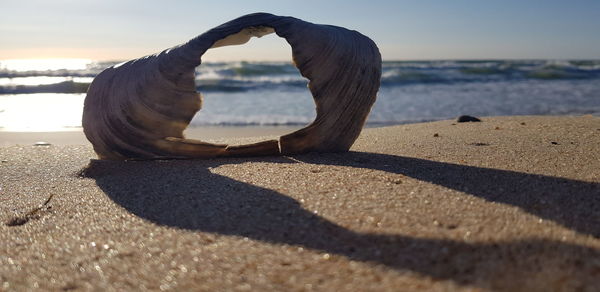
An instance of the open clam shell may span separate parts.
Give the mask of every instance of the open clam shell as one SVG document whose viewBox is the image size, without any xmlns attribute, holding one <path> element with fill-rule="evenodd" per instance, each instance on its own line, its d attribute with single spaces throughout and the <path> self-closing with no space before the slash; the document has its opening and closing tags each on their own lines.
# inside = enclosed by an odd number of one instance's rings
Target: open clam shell
<svg viewBox="0 0 600 292">
<path fill-rule="evenodd" d="M 335 26 L 314 24 L 291 17 L 285 17 L 264 13 L 257 13 L 241 17 L 214 28 L 184 44 L 166 50 L 160 53 L 129 61 L 106 69 L 94 79 L 86 96 L 82 121 L 84 132 L 100 159 L 208 158 L 227 156 L 288 155 L 313 151 L 324 152 L 348 151 L 360 133 L 375 99 L 380 85 L 381 69 L 381 56 L 374 42 L 358 32 Z M 253 36 L 259 37 L 274 32 L 291 45 L 294 64 L 309 81 L 308 87 L 316 103 L 316 119 L 304 128 L 274 140 L 254 144 L 234 146 L 207 143 L 184 138 L 183 132 L 202 105 L 202 98 L 195 85 L 195 68 L 201 64 L 201 57 L 209 48 L 246 43 Z"/>
</svg>

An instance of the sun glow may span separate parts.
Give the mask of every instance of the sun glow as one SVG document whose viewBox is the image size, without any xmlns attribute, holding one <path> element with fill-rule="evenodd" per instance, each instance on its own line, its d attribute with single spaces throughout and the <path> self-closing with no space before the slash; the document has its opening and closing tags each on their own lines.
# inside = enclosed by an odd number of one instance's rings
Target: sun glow
<svg viewBox="0 0 600 292">
<path fill-rule="evenodd" d="M 43 71 L 66 70 L 85 70 L 93 61 L 89 59 L 57 59 L 20 59 L 0 60 L 0 69 L 4 70 L 20 72 L 33 71 Z"/>
</svg>

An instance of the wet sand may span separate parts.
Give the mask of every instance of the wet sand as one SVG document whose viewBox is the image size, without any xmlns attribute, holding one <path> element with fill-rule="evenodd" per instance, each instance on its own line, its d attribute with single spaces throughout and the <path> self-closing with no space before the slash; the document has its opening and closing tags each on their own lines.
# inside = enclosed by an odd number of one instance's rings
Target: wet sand
<svg viewBox="0 0 600 292">
<path fill-rule="evenodd" d="M 0 225 L 0 290 L 173 290 L 386 291 L 595 291 L 600 275 L 600 117 L 507 117 L 485 118 L 479 123 L 457 123 L 449 121 L 366 129 L 349 153 L 299 155 L 292 157 L 274 157 L 178 161 L 120 162 L 97 161 L 90 144 L 34 146 L 4 140 L 0 152 L 0 219 L 4 224 Z M 37 211 L 31 211 L 53 196 L 49 202 Z"/>
<path fill-rule="evenodd" d="M 252 137 L 272 135 L 280 135 L 292 132 L 302 127 L 300 126 L 208 126 L 202 127 L 189 128 L 183 133 L 187 138 L 191 138 L 209 141 L 226 139 L 238 137 Z M 38 142 L 46 142 L 55 145 L 82 145 L 89 144 L 83 132 L 82 128 L 74 128 L 67 131 L 45 132 L 22 132 L 0 131 L 0 146 L 25 145 L 32 145 Z"/>
</svg>

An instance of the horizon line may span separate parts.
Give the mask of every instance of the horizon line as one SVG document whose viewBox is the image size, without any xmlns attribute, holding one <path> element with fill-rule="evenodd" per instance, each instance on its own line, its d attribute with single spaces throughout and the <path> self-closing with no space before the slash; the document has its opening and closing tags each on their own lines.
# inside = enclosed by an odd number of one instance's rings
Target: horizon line
<svg viewBox="0 0 600 292">
<path fill-rule="evenodd" d="M 600 61 L 600 58 L 537 58 L 501 58 L 492 57 L 488 58 L 407 58 L 403 59 L 391 58 L 386 58 L 382 59 L 382 62 L 393 62 L 416 61 L 546 61 L 550 60 L 561 61 Z M 124 62 L 145 57 L 144 55 L 138 58 L 122 59 L 103 59 L 85 58 L 51 57 L 16 58 L 0 59 L 0 62 L 7 61 L 36 60 L 75 60 L 99 62 Z M 293 59 L 278 59 L 274 60 L 260 59 L 232 59 L 230 60 L 207 60 L 202 63 L 240 62 L 293 62 Z"/>
</svg>

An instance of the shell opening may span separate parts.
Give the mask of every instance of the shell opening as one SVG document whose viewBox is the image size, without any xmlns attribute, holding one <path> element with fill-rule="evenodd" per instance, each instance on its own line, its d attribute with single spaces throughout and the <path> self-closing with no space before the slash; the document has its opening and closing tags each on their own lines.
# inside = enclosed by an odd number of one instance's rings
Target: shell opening
<svg viewBox="0 0 600 292">
<path fill-rule="evenodd" d="M 219 128 L 221 126 L 192 127 L 188 127 L 184 133 L 185 137 L 189 139 L 196 139 L 213 141 L 217 140 L 220 143 L 229 144 L 230 148 L 239 147 L 261 143 L 259 139 L 252 139 L 253 137 L 262 136 L 282 136 L 296 131 L 306 126 L 307 124 L 294 126 L 284 125 L 260 126 L 261 130 L 254 126 L 236 126 Z M 253 37 L 260 38 L 275 32 L 273 28 L 262 26 L 260 27 L 250 27 L 221 39 L 208 49 L 206 53 L 202 55 L 202 63 L 219 62 L 216 51 L 227 50 L 227 56 L 243 56 L 248 49 L 256 51 L 252 46 L 259 40 L 252 40 Z M 296 69 L 293 77 L 302 77 L 296 65 L 292 59 L 291 49 L 285 39 L 276 35 L 269 40 L 276 40 L 277 44 L 271 43 L 266 43 L 271 47 L 280 46 L 286 50 L 276 51 L 278 62 L 287 62 Z M 203 93 L 203 108 L 196 114 L 203 116 L 217 114 L 210 111 L 215 107 L 213 102 L 215 102 L 210 93 Z M 267 60 L 272 56 L 267 53 L 261 54 L 251 56 L 253 59 L 262 60 Z M 250 144 L 230 144 L 231 139 L 249 140 Z M 281 154 L 281 148 L 278 140 L 277 147 L 277 154 Z M 203 91 L 201 83 L 197 85 L 199 93 Z M 243 71 L 244 68 L 233 67 L 237 70 Z M 221 94 L 217 93 L 219 99 L 226 94 Z M 257 65 L 262 66 L 259 60 Z M 313 106 L 315 101 L 311 98 Z M 245 62 L 241 60 L 243 67 Z M 260 112 L 259 108 L 254 112 Z M 203 74 L 197 71 L 196 74 Z M 228 48 L 222 48 L 227 46 L 231 46 Z M 278 61 L 286 59 L 288 61 Z M 201 75 L 196 76 L 201 79 Z M 248 63 L 252 65 L 253 61 Z M 310 96 L 309 92 L 306 97 Z M 245 76 L 238 76 L 242 78 Z"/>
<path fill-rule="evenodd" d="M 274 28 L 263 26 L 259 26 L 257 27 L 248 27 L 243 29 L 239 32 L 228 36 L 215 42 L 210 48 L 211 49 L 226 46 L 241 45 L 246 43 L 253 37 L 260 38 L 264 36 L 275 32 Z"/>
</svg>

